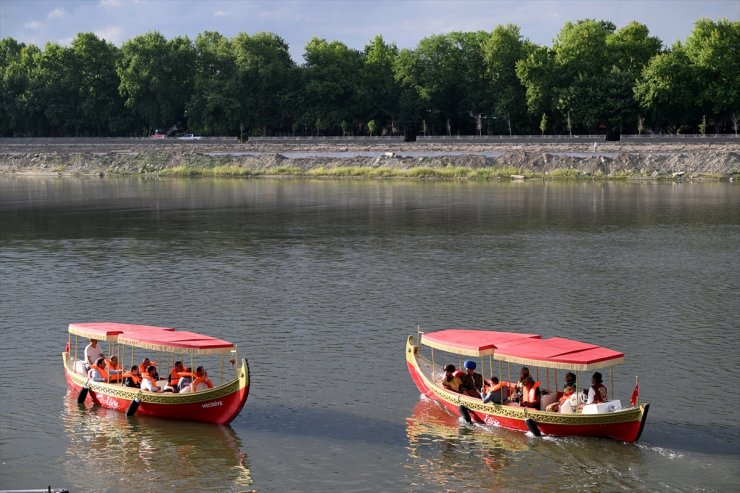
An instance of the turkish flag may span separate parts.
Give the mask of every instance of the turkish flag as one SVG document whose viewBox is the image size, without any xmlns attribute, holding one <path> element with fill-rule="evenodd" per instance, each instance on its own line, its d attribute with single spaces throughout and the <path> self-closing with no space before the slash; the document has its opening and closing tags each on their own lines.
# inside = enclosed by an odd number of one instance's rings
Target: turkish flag
<svg viewBox="0 0 740 493">
<path fill-rule="evenodd" d="M 639 395 L 639 384 L 636 384 L 632 393 L 631 398 L 631 405 L 636 405 L 637 399 Z"/>
</svg>

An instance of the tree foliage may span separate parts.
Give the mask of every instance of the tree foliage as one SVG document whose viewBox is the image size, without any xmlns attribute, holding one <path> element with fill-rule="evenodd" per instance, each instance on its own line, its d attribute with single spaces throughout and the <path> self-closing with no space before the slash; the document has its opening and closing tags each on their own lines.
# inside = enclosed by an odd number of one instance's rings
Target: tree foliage
<svg viewBox="0 0 740 493">
<path fill-rule="evenodd" d="M 610 21 L 587 19 L 565 23 L 550 47 L 537 45 L 524 38 L 516 25 L 497 26 L 490 32 L 454 32 L 426 36 L 412 49 L 401 49 L 377 35 L 360 52 L 336 41 L 314 38 L 306 44 L 303 64 L 294 64 L 285 41 L 273 33 L 238 34 L 231 39 L 207 30 L 192 41 L 186 37 L 167 38 L 153 31 L 124 42 L 119 48 L 91 33 L 79 33 L 68 46 L 48 42 L 42 49 L 7 38 L 0 40 L 0 136 L 74 136 L 145 135 L 153 128 L 185 127 L 209 135 L 320 135 L 415 134 L 610 133 L 653 131 L 730 131 L 740 121 L 740 21 L 699 19 L 687 39 L 665 50 L 644 24 L 633 22 L 619 29 Z"/>
</svg>

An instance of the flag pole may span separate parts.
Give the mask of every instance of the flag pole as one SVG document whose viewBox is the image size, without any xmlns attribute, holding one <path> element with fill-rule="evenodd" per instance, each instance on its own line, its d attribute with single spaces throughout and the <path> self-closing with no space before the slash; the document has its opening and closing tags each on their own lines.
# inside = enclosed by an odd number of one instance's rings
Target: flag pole
<svg viewBox="0 0 740 493">
<path fill-rule="evenodd" d="M 638 408 L 639 406 L 639 376 L 636 376 L 636 383 L 635 387 L 637 390 L 638 388 L 637 393 L 635 400 L 635 404 Z"/>
</svg>

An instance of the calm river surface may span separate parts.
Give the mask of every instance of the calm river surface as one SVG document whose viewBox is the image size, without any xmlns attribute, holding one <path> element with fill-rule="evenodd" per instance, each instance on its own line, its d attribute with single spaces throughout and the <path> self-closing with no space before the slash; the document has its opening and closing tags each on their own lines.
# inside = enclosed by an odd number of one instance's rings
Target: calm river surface
<svg viewBox="0 0 740 493">
<path fill-rule="evenodd" d="M 452 492 L 507 491 L 735 491 L 740 480 L 740 261 L 740 187 L 725 183 L 481 183 L 381 181 L 244 180 L 38 177 L 0 176 L 0 393 L 0 489 L 64 487 L 71 491 Z M 528 331 L 585 340 L 623 351 L 627 355 L 611 393 L 626 402 L 639 374 L 642 400 L 652 403 L 645 432 L 637 445 L 594 439 L 537 438 L 522 433 L 465 425 L 420 397 L 405 368 L 404 342 L 419 324 L 425 331 L 453 327 Z M 66 389 L 61 364 L 68 322 L 113 321 L 169 326 L 202 332 L 238 343 L 252 370 L 252 388 L 245 409 L 229 428 L 134 417 L 91 406 L 79 406 Z"/>
</svg>

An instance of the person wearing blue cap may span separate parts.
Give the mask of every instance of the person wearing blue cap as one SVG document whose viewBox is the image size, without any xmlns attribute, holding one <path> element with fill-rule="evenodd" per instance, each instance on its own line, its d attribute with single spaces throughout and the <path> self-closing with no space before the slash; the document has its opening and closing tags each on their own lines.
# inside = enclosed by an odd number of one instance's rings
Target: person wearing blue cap
<svg viewBox="0 0 740 493">
<path fill-rule="evenodd" d="M 475 397 L 480 397 L 480 393 L 483 386 L 483 378 L 481 374 L 474 371 L 476 368 L 476 363 L 471 360 L 466 360 L 463 365 L 465 369 L 465 374 L 461 377 L 462 383 L 461 388 L 463 393 Z"/>
</svg>

